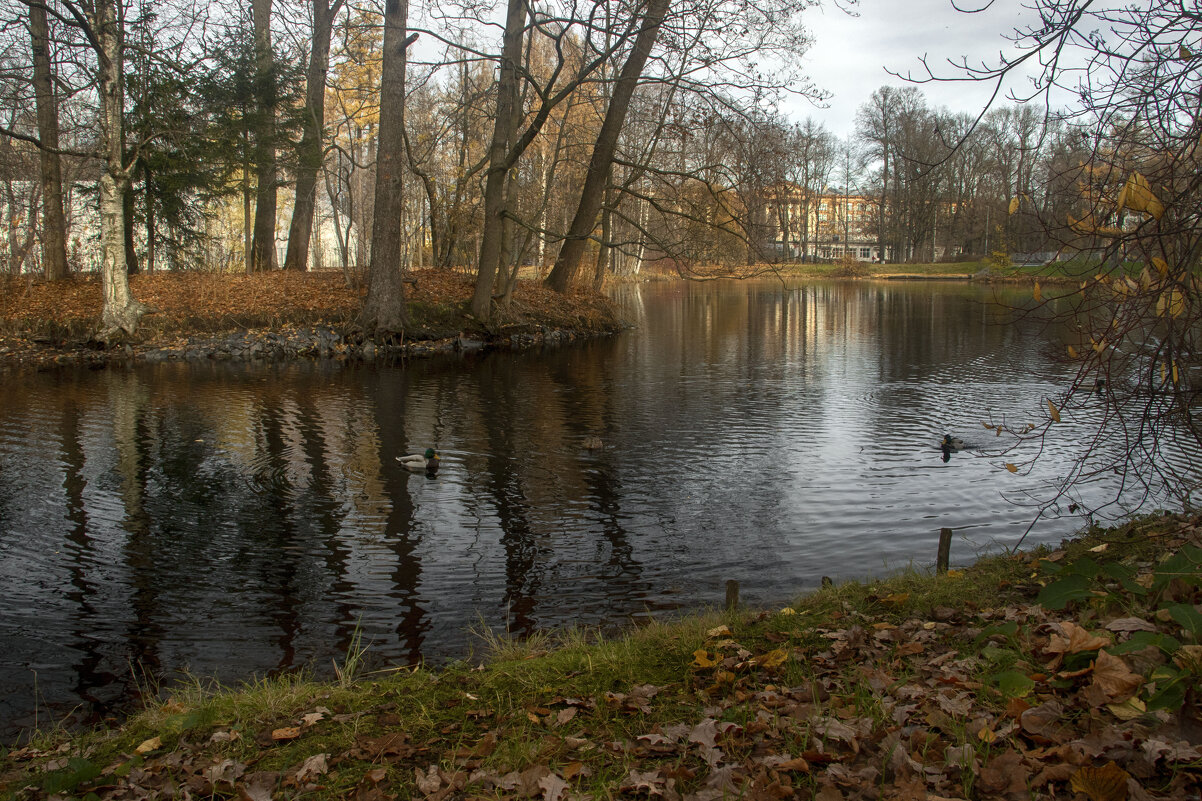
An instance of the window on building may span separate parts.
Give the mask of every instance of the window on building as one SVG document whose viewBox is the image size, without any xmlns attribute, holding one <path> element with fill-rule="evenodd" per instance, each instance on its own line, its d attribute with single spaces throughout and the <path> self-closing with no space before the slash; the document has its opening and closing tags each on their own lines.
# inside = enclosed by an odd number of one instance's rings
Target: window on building
<svg viewBox="0 0 1202 801">
<path fill-rule="evenodd" d="M 859 254 L 861 259 L 871 259 L 871 247 L 862 247 Z"/>
</svg>

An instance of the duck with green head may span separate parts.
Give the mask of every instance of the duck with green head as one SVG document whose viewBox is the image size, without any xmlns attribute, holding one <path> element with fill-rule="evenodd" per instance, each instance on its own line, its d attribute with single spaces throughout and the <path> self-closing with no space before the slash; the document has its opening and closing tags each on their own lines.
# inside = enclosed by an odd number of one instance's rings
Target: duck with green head
<svg viewBox="0 0 1202 801">
<path fill-rule="evenodd" d="M 427 448 L 424 454 L 412 454 L 396 457 L 407 470 L 433 472 L 437 470 L 439 465 L 439 456 L 433 448 Z"/>
</svg>

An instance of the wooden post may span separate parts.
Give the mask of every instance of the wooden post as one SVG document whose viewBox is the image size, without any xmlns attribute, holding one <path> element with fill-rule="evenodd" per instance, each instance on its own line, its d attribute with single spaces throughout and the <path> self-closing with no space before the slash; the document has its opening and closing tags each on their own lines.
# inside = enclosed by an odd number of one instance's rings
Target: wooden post
<svg viewBox="0 0 1202 801">
<path fill-rule="evenodd" d="M 945 575 L 949 569 L 950 549 L 951 541 L 953 533 L 952 528 L 941 528 L 940 535 L 937 558 L 937 574 L 941 575 Z"/>
<path fill-rule="evenodd" d="M 726 583 L 726 607 L 727 611 L 735 611 L 739 603 L 739 583 L 735 580 L 728 580 Z"/>
</svg>

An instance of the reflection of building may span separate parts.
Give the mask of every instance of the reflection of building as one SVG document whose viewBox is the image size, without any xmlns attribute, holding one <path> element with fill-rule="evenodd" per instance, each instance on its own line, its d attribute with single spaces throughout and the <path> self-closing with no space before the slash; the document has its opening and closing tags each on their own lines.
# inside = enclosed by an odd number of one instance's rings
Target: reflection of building
<svg viewBox="0 0 1202 801">
<path fill-rule="evenodd" d="M 794 184 L 787 184 L 771 194 L 769 200 L 769 218 L 773 223 L 775 233 L 773 243 L 780 258 L 790 260 L 827 260 L 847 257 L 862 261 L 880 260 L 875 224 L 876 200 L 870 197 L 825 190 L 819 193 L 809 193 Z M 886 247 L 886 259 L 892 259 L 892 252 Z"/>
</svg>

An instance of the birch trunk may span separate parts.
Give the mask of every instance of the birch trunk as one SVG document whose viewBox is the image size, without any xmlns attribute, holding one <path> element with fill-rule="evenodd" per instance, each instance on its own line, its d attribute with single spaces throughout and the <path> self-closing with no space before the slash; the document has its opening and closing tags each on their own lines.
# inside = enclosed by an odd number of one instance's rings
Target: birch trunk
<svg viewBox="0 0 1202 801">
<path fill-rule="evenodd" d="M 101 341 L 119 332 L 133 333 L 147 307 L 133 299 L 129 286 L 124 233 L 124 193 L 130 179 L 123 161 L 122 135 L 123 127 L 122 33 L 118 19 L 118 11 L 113 0 L 98 0 L 91 22 L 94 30 L 98 62 L 98 91 L 100 102 L 100 139 L 104 168 L 99 183 L 99 201 L 103 298 Z"/>
</svg>

